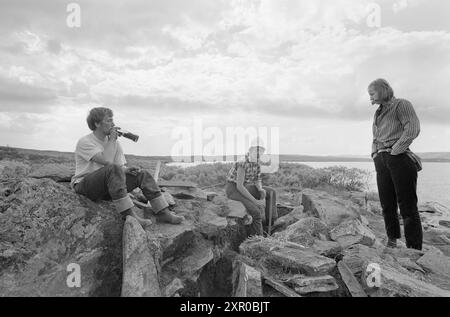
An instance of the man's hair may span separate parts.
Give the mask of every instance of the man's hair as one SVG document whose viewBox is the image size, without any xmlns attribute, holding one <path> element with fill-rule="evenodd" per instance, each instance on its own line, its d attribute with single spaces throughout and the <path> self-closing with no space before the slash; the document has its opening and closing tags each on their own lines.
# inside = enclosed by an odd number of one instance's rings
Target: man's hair
<svg viewBox="0 0 450 317">
<path fill-rule="evenodd" d="M 99 123 L 107 116 L 113 116 L 113 113 L 111 109 L 103 107 L 97 107 L 90 110 L 88 116 L 86 120 L 90 130 L 95 131 L 96 127 L 95 123 Z"/>
<path fill-rule="evenodd" d="M 378 91 L 380 94 L 381 101 L 386 102 L 390 100 L 394 97 L 394 92 L 392 88 L 388 82 L 384 79 L 379 78 L 381 79 L 377 79 L 370 83 L 369 88 L 371 87 Z"/>
</svg>

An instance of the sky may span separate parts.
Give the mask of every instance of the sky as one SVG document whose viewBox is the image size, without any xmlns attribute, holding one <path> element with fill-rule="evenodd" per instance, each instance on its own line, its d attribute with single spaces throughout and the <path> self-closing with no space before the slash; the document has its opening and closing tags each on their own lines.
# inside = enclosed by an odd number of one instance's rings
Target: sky
<svg viewBox="0 0 450 317">
<path fill-rule="evenodd" d="M 450 2 L 445 0 L 174 0 L 65 1 L 58 0 L 1 0 L 0 8 L 0 145 L 46 150 L 74 151 L 77 140 L 90 132 L 86 123 L 87 112 L 93 107 L 106 106 L 113 109 L 115 124 L 141 136 L 137 143 L 120 139 L 126 153 L 141 155 L 170 155 L 181 142 L 189 142 L 193 151 L 204 151 L 208 142 L 221 145 L 231 142 L 226 136 L 227 129 L 241 128 L 264 129 L 279 143 L 275 147 L 282 154 L 331 155 L 370 155 L 373 117 L 376 107 L 369 103 L 367 85 L 376 78 L 384 78 L 390 82 L 397 97 L 411 100 L 421 122 L 421 133 L 410 148 L 417 152 L 450 151 L 450 104 L 447 97 L 450 85 Z M 195 133 L 201 122 L 201 133 Z"/>
</svg>

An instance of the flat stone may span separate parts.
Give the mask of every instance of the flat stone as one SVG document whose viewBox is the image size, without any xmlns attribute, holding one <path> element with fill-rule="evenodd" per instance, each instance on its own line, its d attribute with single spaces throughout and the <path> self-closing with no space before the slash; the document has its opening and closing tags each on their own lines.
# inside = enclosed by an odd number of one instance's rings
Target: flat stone
<svg viewBox="0 0 450 317">
<path fill-rule="evenodd" d="M 436 202 L 426 202 L 418 205 L 418 209 L 420 213 L 424 213 L 449 214 L 450 210 L 445 206 Z"/>
<path fill-rule="evenodd" d="M 327 257 L 331 257 L 333 258 L 337 256 L 342 253 L 342 247 L 339 243 L 332 241 L 315 240 L 313 245 L 307 250 L 309 250 L 313 252 Z"/>
<path fill-rule="evenodd" d="M 330 233 L 331 239 L 337 242 L 344 248 L 354 244 L 361 244 L 371 246 L 374 244 L 376 238 L 372 231 L 367 227 L 362 224 L 359 220 L 354 219 L 345 222 L 339 225 L 332 229 Z"/>
<path fill-rule="evenodd" d="M 402 272 L 384 263 L 377 263 L 379 266 L 379 284 L 374 283 L 373 274 L 377 274 L 372 270 L 363 270 L 362 282 L 365 283 L 365 288 L 370 297 L 450 297 L 450 291 L 442 289 L 432 284 L 422 281 L 412 274 Z M 372 277 L 368 275 L 372 273 Z M 369 280 L 370 285 L 367 284 Z"/>
<path fill-rule="evenodd" d="M 439 225 L 444 226 L 442 227 L 450 228 L 450 221 L 446 220 L 440 220 L 439 223 Z"/>
<path fill-rule="evenodd" d="M 275 245 L 269 240 L 262 237 L 254 240 L 247 240 L 239 246 L 242 254 L 258 261 L 269 261 L 273 263 L 277 263 L 282 267 L 297 270 L 301 273 L 314 276 L 327 274 L 336 266 L 336 262 L 331 259 L 314 253 L 310 251 L 301 250 L 300 248 L 292 248 L 287 246 Z"/>
<path fill-rule="evenodd" d="M 399 264 L 410 271 L 419 271 L 425 274 L 426 273 L 417 263 L 413 261 L 409 258 L 398 258 L 396 259 Z"/>
<path fill-rule="evenodd" d="M 445 276 L 450 277 L 450 258 L 440 253 L 433 251 L 429 251 L 417 261 L 417 264 L 430 271 L 434 273 L 440 274 Z"/>
<path fill-rule="evenodd" d="M 263 295 L 262 290 L 261 273 L 252 267 L 236 259 L 233 264 L 233 280 L 236 281 L 234 287 L 233 293 L 234 297 L 262 297 Z"/>
<path fill-rule="evenodd" d="M 160 297 L 161 293 L 159 285 L 157 269 L 153 257 L 147 244 L 147 236 L 144 230 L 134 217 L 128 216 L 125 223 L 123 233 L 123 270 L 122 297 Z"/>
<path fill-rule="evenodd" d="M 66 164 L 59 164 L 51 163 L 49 164 L 43 164 L 36 168 L 33 168 L 30 174 L 28 174 L 28 177 L 40 179 L 38 178 L 48 178 L 58 182 L 70 182 L 71 178 L 74 174 L 75 170 L 75 166 Z"/>
<path fill-rule="evenodd" d="M 282 217 L 280 217 L 274 222 L 272 231 L 273 230 L 279 231 L 283 230 L 293 223 L 295 223 L 301 219 L 306 216 L 303 211 L 304 210 L 303 206 L 298 206 L 293 209 L 290 213 Z"/>
<path fill-rule="evenodd" d="M 288 226 L 282 233 L 283 237 L 288 240 L 294 242 L 305 245 L 310 244 L 307 242 L 314 242 L 315 239 L 319 239 L 323 238 L 328 239 L 330 235 L 327 225 L 317 218 L 313 217 L 306 217 L 308 218 L 303 218 Z"/>
<path fill-rule="evenodd" d="M 350 293 L 352 297 L 367 297 L 367 295 L 364 291 L 362 287 L 352 272 L 344 262 L 345 261 L 340 261 L 338 264 L 338 269 L 341 276 L 342 281 L 343 281 Z"/>
<path fill-rule="evenodd" d="M 201 240 L 194 245 L 191 249 L 187 257 L 182 258 L 180 268 L 182 274 L 195 275 L 200 272 L 203 267 L 213 260 L 214 256 L 213 251 L 213 245 L 211 241 L 205 240 Z"/>
<path fill-rule="evenodd" d="M 324 192 L 305 189 L 302 193 L 302 204 L 307 212 L 314 216 L 319 218 L 326 223 L 329 228 L 333 228 L 346 220 L 355 219 L 360 219 L 358 211 L 358 206 L 348 200 L 332 196 Z"/>
<path fill-rule="evenodd" d="M 337 290 L 338 286 L 335 279 L 332 276 L 326 275 L 325 276 L 303 277 L 305 276 L 296 277 L 289 279 L 289 283 L 293 284 L 295 291 L 300 294 L 303 295 L 311 293 L 324 292 L 329 292 Z"/>
</svg>

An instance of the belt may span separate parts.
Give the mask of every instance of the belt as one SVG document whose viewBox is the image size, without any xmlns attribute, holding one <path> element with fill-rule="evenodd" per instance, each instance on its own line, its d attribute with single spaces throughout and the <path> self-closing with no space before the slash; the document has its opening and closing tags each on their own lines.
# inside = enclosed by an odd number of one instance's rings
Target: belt
<svg viewBox="0 0 450 317">
<path fill-rule="evenodd" d="M 390 152 L 393 150 L 390 148 L 384 148 L 386 149 L 381 149 L 377 151 L 377 153 L 386 152 Z"/>
</svg>

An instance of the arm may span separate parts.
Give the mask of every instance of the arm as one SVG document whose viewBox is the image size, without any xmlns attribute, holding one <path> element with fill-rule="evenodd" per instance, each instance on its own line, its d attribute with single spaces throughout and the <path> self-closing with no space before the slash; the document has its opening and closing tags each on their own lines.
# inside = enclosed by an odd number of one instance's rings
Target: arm
<svg viewBox="0 0 450 317">
<path fill-rule="evenodd" d="M 105 146 L 104 151 L 96 154 L 91 158 L 91 160 L 102 165 L 106 165 L 115 163 L 114 162 L 114 156 L 115 146 L 116 140 L 113 140 L 113 138 L 110 138 Z"/>
<path fill-rule="evenodd" d="M 419 135 L 420 131 L 420 123 L 418 118 L 415 112 L 413 107 L 410 102 L 402 100 L 399 104 L 397 110 L 397 114 L 400 121 L 403 127 L 403 132 L 399 140 L 392 146 L 392 150 L 391 155 L 398 155 L 405 152 L 415 138 Z"/>
<path fill-rule="evenodd" d="M 237 173 L 236 186 L 238 191 L 245 197 L 249 200 L 256 204 L 258 204 L 258 202 L 248 191 L 245 187 L 244 184 L 245 172 L 244 168 L 240 166 L 241 167 L 238 167 Z"/>
</svg>

